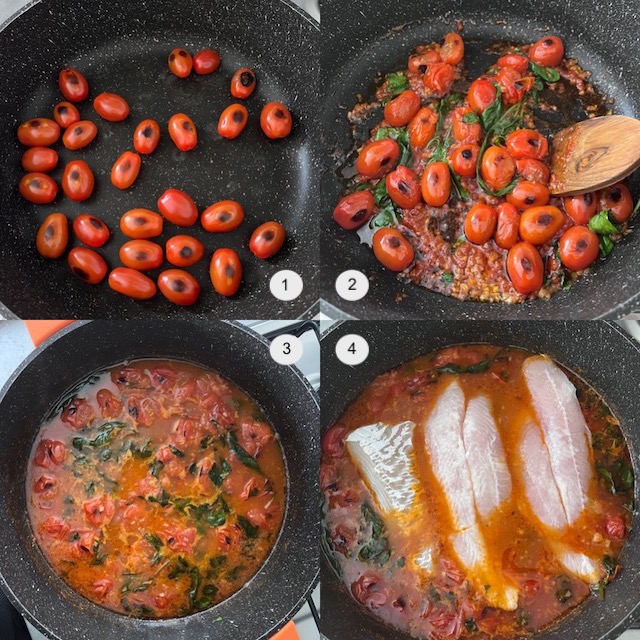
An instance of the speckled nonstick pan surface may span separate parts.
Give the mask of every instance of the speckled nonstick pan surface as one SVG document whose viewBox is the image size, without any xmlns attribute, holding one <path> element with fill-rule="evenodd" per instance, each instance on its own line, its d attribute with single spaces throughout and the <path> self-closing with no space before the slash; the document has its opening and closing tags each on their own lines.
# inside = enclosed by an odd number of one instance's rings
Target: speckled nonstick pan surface
<svg viewBox="0 0 640 640">
<path fill-rule="evenodd" d="M 632 0 L 601 2 L 594 0 L 489 0 L 458 0 L 430 3 L 414 0 L 393 3 L 380 0 L 321 0 L 323 37 L 321 44 L 321 78 L 325 90 L 320 118 L 323 135 L 323 173 L 321 183 L 321 233 L 322 297 L 351 316 L 359 318 L 559 319 L 616 318 L 640 308 L 640 262 L 637 258 L 638 243 L 634 233 L 628 236 L 603 263 L 598 264 L 593 275 L 582 279 L 569 291 L 561 291 L 550 300 L 511 305 L 458 301 L 397 280 L 395 275 L 381 267 L 368 248 L 332 221 L 331 214 L 345 185 L 336 172 L 335 153 L 349 150 L 352 143 L 346 116 L 361 93 L 365 100 L 374 92 L 373 79 L 378 71 L 387 73 L 404 67 L 409 52 L 418 44 L 438 40 L 461 19 L 465 26 L 463 36 L 468 46 L 465 60 L 473 78 L 496 59 L 483 53 L 487 45 L 497 40 L 529 43 L 549 32 L 563 37 L 569 56 L 578 58 L 584 68 L 592 71 L 596 88 L 616 99 L 615 112 L 631 116 L 640 116 L 640 69 L 635 62 L 640 41 L 639 32 L 625 27 L 640 20 L 640 5 Z M 361 269 L 371 279 L 369 292 L 365 298 L 355 303 L 346 302 L 337 296 L 334 287 L 335 276 L 347 268 Z M 635 197 L 640 195 L 640 181 L 634 180 L 631 187 Z"/>
<path fill-rule="evenodd" d="M 297 368 L 278 366 L 270 357 L 268 343 L 255 333 L 239 325 L 222 322 L 196 323 L 184 320 L 164 321 L 121 321 L 109 320 L 70 326 L 35 350 L 0 392 L 1 435 L 0 470 L 0 586 L 20 612 L 49 637 L 58 640 L 122 640 L 137 639 L 160 640 L 255 640 L 268 638 L 296 613 L 318 577 L 317 533 L 318 512 L 309 506 L 309 497 L 318 491 L 317 476 L 318 440 L 318 398 Z M 72 591 L 51 569 L 34 540 L 26 510 L 25 475 L 30 450 L 41 422 L 57 399 L 93 371 L 100 370 L 127 359 L 145 357 L 184 359 L 217 371 L 234 382 L 258 402 L 280 437 L 290 480 L 286 513 L 282 531 L 271 555 L 253 579 L 235 595 L 207 611 L 179 619 L 156 621 L 131 619 L 95 605 Z"/>
<path fill-rule="evenodd" d="M 308 212 L 310 202 L 316 202 L 317 164 L 311 144 L 317 107 L 317 54 L 318 24 L 287 0 L 182 0 L 178 3 L 167 0 L 45 0 L 33 4 L 0 31 L 0 143 L 3 155 L 0 171 L 0 303 L 22 318 L 98 318 L 116 316 L 138 317 L 153 314 L 174 317 L 211 314 L 227 318 L 261 318 L 296 317 L 315 301 L 314 283 L 317 228 Z M 170 187 L 181 188 L 193 197 L 200 210 L 221 199 L 236 199 L 243 204 L 247 218 L 241 227 L 230 234 L 207 234 L 199 224 L 183 229 L 167 223 L 160 244 L 176 233 L 191 233 L 204 242 L 208 254 L 192 271 L 203 286 L 200 301 L 188 310 L 171 304 L 160 294 L 149 302 L 134 302 L 110 290 L 106 281 L 96 286 L 86 285 L 71 274 L 64 260 L 51 261 L 38 257 L 33 239 L 46 214 L 61 210 L 71 219 L 83 211 L 100 216 L 116 234 L 102 252 L 111 267 L 121 266 L 117 251 L 125 239 L 118 226 L 120 215 L 135 206 L 157 210 L 157 198 Z M 32 205 L 21 198 L 16 187 L 23 172 L 19 161 L 24 150 L 16 140 L 16 128 L 21 121 L 36 116 L 51 117 L 53 106 L 62 99 L 57 87 L 58 70 L 69 65 L 78 67 L 89 78 L 90 98 L 78 106 L 82 116 L 98 124 L 98 138 L 87 148 L 71 153 L 59 142 L 61 161 L 52 175 L 59 182 L 64 165 L 72 158 L 85 159 L 96 174 L 96 191 L 86 203 L 72 203 L 61 195 L 50 205 Z M 109 180 L 111 166 L 123 151 L 131 149 L 134 127 L 144 118 L 155 118 L 162 128 L 162 140 L 154 155 L 144 156 L 139 180 L 128 191 L 117 190 Z M 245 103 L 249 111 L 249 123 L 240 137 L 231 142 L 217 136 L 217 122 L 222 109 L 235 101 L 228 90 L 232 74 L 243 65 L 254 69 L 258 78 L 257 90 Z M 236 297 L 226 300 L 213 291 L 208 276 L 208 262 L 214 248 L 227 247 L 237 250 L 244 265 L 244 284 Z M 184 47 L 193 52 L 211 46 L 222 54 L 222 67 L 212 75 L 178 79 L 167 70 L 167 56 L 174 47 Z M 248 240 L 255 226 L 272 218 L 281 222 L 289 233 L 284 249 L 276 256 L 263 262 L 248 251 Z M 259 128 L 261 106 L 272 99 L 284 102 L 295 118 L 293 133 L 285 140 L 269 141 Z M 176 111 L 191 115 L 199 132 L 199 144 L 193 152 L 180 153 L 169 138 L 166 122 Z M 269 293 L 269 277 L 285 267 L 298 271 L 306 284 L 301 296 L 289 304 L 277 300 Z M 106 123 L 92 109 L 93 98 L 104 90 L 120 94 L 130 102 L 131 114 L 124 123 Z"/>
<path fill-rule="evenodd" d="M 323 336 L 321 343 L 322 384 L 321 393 L 321 428 L 323 434 L 373 379 L 384 372 L 418 356 L 450 345 L 470 343 L 486 343 L 523 348 L 535 353 L 545 353 L 580 376 L 601 394 L 619 420 L 631 453 L 635 477 L 635 504 L 640 498 L 640 466 L 637 459 L 640 448 L 640 428 L 637 415 L 638 380 L 640 376 L 640 349 L 617 325 L 604 322 L 488 322 L 442 321 L 381 323 L 366 321 L 348 321 L 337 325 Z M 638 515 L 636 510 L 628 541 L 620 557 L 622 572 L 607 588 L 604 602 L 592 596 L 553 629 L 532 636 L 537 640 L 611 640 L 619 636 L 637 615 L 640 602 L 640 541 L 638 537 Z M 322 630 L 329 640 L 364 638 L 368 640 L 411 640 L 410 636 L 385 625 L 354 600 L 323 554 L 321 555 Z M 345 366 L 335 356 L 335 346 L 339 338 L 350 333 L 359 334 L 367 340 L 370 350 L 367 360 L 357 367 Z"/>
</svg>

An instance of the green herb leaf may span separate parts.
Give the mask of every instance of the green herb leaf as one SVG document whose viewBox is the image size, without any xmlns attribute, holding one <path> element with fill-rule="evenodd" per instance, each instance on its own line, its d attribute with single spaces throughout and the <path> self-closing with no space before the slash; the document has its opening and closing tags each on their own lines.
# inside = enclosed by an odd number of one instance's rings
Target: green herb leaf
<svg viewBox="0 0 640 640">
<path fill-rule="evenodd" d="M 403 91 L 409 89 L 409 81 L 407 77 L 403 72 L 398 72 L 387 75 L 387 88 L 390 93 L 395 96 L 399 94 Z"/>
<path fill-rule="evenodd" d="M 517 610 L 516 615 L 516 620 L 520 627 L 525 628 L 528 624 L 532 615 L 526 610 L 521 608 Z"/>
<path fill-rule="evenodd" d="M 196 599 L 198 589 L 200 585 L 201 578 L 198 567 L 193 567 L 190 571 L 191 584 L 189 592 L 188 591 L 189 602 L 192 608 L 194 607 Z"/>
<path fill-rule="evenodd" d="M 361 513 L 365 523 L 370 523 L 372 527 L 372 536 L 375 540 L 381 537 L 385 529 L 383 521 L 367 502 L 363 502 L 361 509 Z"/>
<path fill-rule="evenodd" d="M 496 96 L 494 100 L 482 113 L 480 119 L 483 129 L 487 132 L 499 121 L 503 114 L 502 97 L 500 86 L 494 83 L 496 90 Z"/>
<path fill-rule="evenodd" d="M 443 272 L 441 276 L 442 281 L 446 284 L 450 284 L 453 282 L 454 278 L 453 274 L 448 272 Z"/>
<path fill-rule="evenodd" d="M 179 556 L 177 559 L 176 563 L 168 575 L 168 579 L 174 579 L 179 576 L 187 572 L 189 568 L 189 564 L 187 562 L 183 557 Z"/>
<path fill-rule="evenodd" d="M 381 179 L 373 190 L 374 200 L 376 206 L 380 207 L 384 207 L 390 202 L 390 198 L 387 191 L 386 186 L 386 179 Z"/>
<path fill-rule="evenodd" d="M 163 462 L 157 459 L 156 458 L 150 466 L 151 472 L 151 473 L 155 478 L 159 479 L 159 474 L 161 470 L 162 470 L 164 466 Z"/>
<path fill-rule="evenodd" d="M 237 519 L 238 523 L 247 537 L 250 538 L 257 538 L 259 533 L 259 527 L 252 525 L 250 521 L 246 517 L 239 515 Z"/>
<path fill-rule="evenodd" d="M 260 467 L 256 460 L 245 451 L 238 442 L 237 437 L 234 431 L 228 433 L 228 440 L 230 449 L 232 450 L 240 462 L 246 466 L 257 471 L 262 474 Z"/>
<path fill-rule="evenodd" d="M 145 539 L 158 551 L 163 547 L 163 543 L 162 541 L 157 535 L 153 534 L 145 534 Z"/>
<path fill-rule="evenodd" d="M 604 257 L 608 256 L 614 248 L 614 244 L 609 235 L 604 235 L 599 237 L 599 247 L 601 256 Z"/>
<path fill-rule="evenodd" d="M 173 445 L 169 444 L 169 448 L 173 454 L 177 457 L 183 458 L 184 457 L 184 453 Z"/>
<path fill-rule="evenodd" d="M 618 562 L 609 555 L 605 555 L 602 560 L 603 566 L 607 574 L 607 576 L 611 577 L 615 574 L 618 567 Z"/>
<path fill-rule="evenodd" d="M 561 76 L 559 72 L 555 69 L 551 67 L 545 67 L 538 65 L 530 60 L 529 64 L 531 69 L 534 74 L 543 80 L 548 83 L 553 83 L 559 81 Z"/>
<path fill-rule="evenodd" d="M 209 477 L 216 487 L 220 487 L 225 479 L 231 472 L 231 468 L 227 461 L 223 459 L 220 466 L 216 463 L 209 472 Z"/>
<path fill-rule="evenodd" d="M 164 508 L 169 504 L 170 498 L 169 494 L 163 489 L 159 497 L 151 496 L 148 497 L 148 501 L 152 503 L 156 503 Z"/>
<path fill-rule="evenodd" d="M 589 229 L 590 229 L 599 235 L 606 235 L 618 233 L 619 231 L 618 227 L 612 222 L 610 217 L 611 213 L 610 210 L 603 210 L 591 218 L 588 224 Z"/>
<path fill-rule="evenodd" d="M 463 122 L 467 124 L 474 124 L 480 122 L 480 118 L 477 113 L 476 113 L 472 111 L 463 115 L 462 119 L 462 123 Z"/>
<path fill-rule="evenodd" d="M 590 585 L 590 591 L 600 599 L 598 600 L 604 601 L 605 597 L 605 590 L 607 583 L 607 578 L 603 578 L 596 584 Z"/>
</svg>

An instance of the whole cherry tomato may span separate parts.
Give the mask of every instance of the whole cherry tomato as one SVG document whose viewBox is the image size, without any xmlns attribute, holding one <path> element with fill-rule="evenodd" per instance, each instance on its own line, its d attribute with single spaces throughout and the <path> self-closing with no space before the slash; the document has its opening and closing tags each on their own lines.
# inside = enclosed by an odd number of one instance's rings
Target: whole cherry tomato
<svg viewBox="0 0 640 640">
<path fill-rule="evenodd" d="M 421 199 L 421 188 L 420 181 L 415 173 L 405 166 L 399 166 L 386 176 L 386 185 L 387 191 L 391 199 L 402 209 L 412 209 L 420 203 Z"/>
<path fill-rule="evenodd" d="M 479 145 L 473 144 L 465 144 L 454 149 L 450 157 L 451 168 L 460 176 L 468 178 L 473 178 L 476 174 L 477 161 L 480 149 Z"/>
<path fill-rule="evenodd" d="M 182 306 L 189 306 L 194 304 L 198 299 L 200 292 L 200 286 L 197 280 L 189 273 L 180 269 L 168 269 L 159 274 L 158 281 L 158 286 L 161 292 L 167 299 L 175 304 Z"/>
<path fill-rule="evenodd" d="M 550 197 L 549 189 L 543 184 L 521 180 L 515 186 L 511 193 L 507 194 L 506 200 L 521 210 L 524 210 L 536 206 L 543 206 L 549 203 Z"/>
<path fill-rule="evenodd" d="M 514 69 L 522 76 L 527 72 L 529 65 L 529 60 L 524 56 L 516 54 L 508 54 L 499 58 L 496 65 L 501 68 L 510 67 Z"/>
<path fill-rule="evenodd" d="M 545 206 L 534 207 L 527 210 L 521 215 L 519 229 L 520 237 L 524 240 L 534 245 L 542 245 L 550 241 L 563 226 L 565 222 L 565 216 L 559 209 L 550 205 Z"/>
<path fill-rule="evenodd" d="M 57 166 L 58 160 L 58 155 L 56 151 L 47 147 L 31 147 L 24 152 L 21 161 L 22 167 L 29 172 L 35 172 L 46 173 L 53 170 Z"/>
<path fill-rule="evenodd" d="M 156 121 L 151 119 L 146 119 L 139 123 L 134 132 L 133 141 L 134 147 L 138 153 L 147 155 L 153 153 L 159 144 L 161 135 L 160 127 Z"/>
<path fill-rule="evenodd" d="M 240 226 L 244 219 L 244 211 L 240 203 L 232 200 L 224 200 L 215 203 L 206 208 L 203 212 L 201 218 L 201 223 L 204 229 L 209 232 L 226 232 L 231 231 Z"/>
<path fill-rule="evenodd" d="M 63 173 L 61 182 L 64 193 L 71 201 L 80 202 L 87 200 L 92 195 L 95 182 L 94 175 L 87 163 L 81 160 L 73 160 L 66 165 Z"/>
<path fill-rule="evenodd" d="M 217 129 L 219 135 L 227 139 L 234 139 L 239 136 L 246 126 L 248 119 L 248 111 L 242 104 L 232 104 L 224 109 L 220 116 Z"/>
<path fill-rule="evenodd" d="M 448 92 L 456 77 L 455 67 L 444 62 L 437 62 L 429 65 L 423 79 L 423 83 L 426 89 L 436 96 L 443 95 Z"/>
<path fill-rule="evenodd" d="M 469 107 L 456 107 L 451 114 L 451 124 L 453 137 L 458 141 L 464 144 L 479 144 L 482 137 L 482 125 L 478 122 L 470 122 L 464 121 L 470 117 L 470 115 L 475 116 L 475 112 Z"/>
<path fill-rule="evenodd" d="M 96 112 L 104 119 L 111 122 L 119 122 L 124 120 L 128 117 L 130 110 L 128 103 L 123 97 L 113 93 L 100 93 L 94 100 L 93 106 Z"/>
<path fill-rule="evenodd" d="M 70 150 L 77 150 L 88 146 L 95 138 L 98 132 L 97 126 L 93 122 L 86 120 L 82 120 L 67 128 L 63 136 L 63 142 L 66 148 Z"/>
<path fill-rule="evenodd" d="M 197 131 L 193 120 L 185 114 L 181 113 L 173 115 L 170 119 L 168 126 L 169 134 L 176 147 L 181 151 L 189 151 L 196 147 L 197 143 Z"/>
<path fill-rule="evenodd" d="M 610 210 L 617 223 L 623 223 L 627 221 L 633 211 L 633 200 L 630 192 L 628 188 L 622 181 L 607 188 L 600 192 L 600 210 Z"/>
<path fill-rule="evenodd" d="M 439 52 L 433 49 L 431 49 L 423 53 L 409 57 L 407 68 L 410 72 L 422 75 L 426 73 L 429 65 L 433 63 L 442 62 L 442 59 Z"/>
<path fill-rule="evenodd" d="M 368 143 L 360 152 L 355 164 L 356 169 L 361 175 L 372 179 L 384 176 L 394 168 L 399 160 L 400 156 L 400 148 L 397 142 L 389 138 L 385 138 Z"/>
<path fill-rule="evenodd" d="M 80 114 L 76 106 L 71 103 L 63 100 L 54 107 L 53 112 L 54 119 L 61 128 L 65 129 L 81 120 Z"/>
<path fill-rule="evenodd" d="M 550 177 L 550 168 L 542 161 L 530 158 L 524 158 L 516 161 L 517 173 L 526 180 L 543 184 L 548 185 Z"/>
<path fill-rule="evenodd" d="M 444 205 L 449 199 L 451 191 L 451 177 L 450 170 L 447 164 L 443 162 L 434 162 L 427 165 L 422 177 L 421 184 L 422 197 L 427 204 L 433 207 L 439 207 Z"/>
<path fill-rule="evenodd" d="M 525 295 L 538 290 L 542 287 L 544 275 L 544 267 L 542 259 L 537 249 L 531 244 L 527 242 L 519 242 L 512 247 L 509 251 L 506 264 L 508 274 L 514 288 L 518 292 Z"/>
<path fill-rule="evenodd" d="M 68 242 L 68 221 L 65 215 L 61 213 L 52 213 L 47 216 L 38 231 L 36 238 L 36 246 L 38 253 L 44 257 L 55 259 L 61 257 L 66 249 Z"/>
<path fill-rule="evenodd" d="M 436 129 L 438 117 L 434 110 L 430 106 L 425 106 L 420 109 L 409 123 L 408 128 L 410 142 L 413 147 L 420 148 L 424 148 L 433 137 Z"/>
<path fill-rule="evenodd" d="M 388 269 L 392 271 L 399 272 L 407 268 L 414 261 L 414 249 L 407 239 L 397 229 L 387 227 L 377 230 L 373 237 L 373 249 L 375 257 Z"/>
<path fill-rule="evenodd" d="M 408 124 L 420 110 L 421 104 L 420 96 L 415 92 L 411 90 L 406 90 L 401 92 L 398 96 L 388 102 L 384 108 L 384 119 L 391 127 L 402 127 Z"/>
<path fill-rule="evenodd" d="M 97 248 L 102 246 L 106 243 L 110 236 L 110 230 L 104 222 L 95 216 L 88 214 L 80 214 L 73 222 L 73 229 L 74 233 L 79 240 L 90 247 Z"/>
<path fill-rule="evenodd" d="M 250 68 L 242 67 L 233 76 L 231 82 L 230 90 L 233 97 L 241 99 L 246 99 L 252 94 L 256 86 L 256 77 L 254 72 Z"/>
<path fill-rule="evenodd" d="M 35 118 L 24 122 L 18 127 L 17 134 L 19 142 L 25 146 L 34 147 L 48 147 L 55 143 L 60 137 L 60 126 L 53 120 L 45 118 Z"/>
<path fill-rule="evenodd" d="M 82 102 L 88 97 L 89 91 L 89 85 L 84 75 L 76 69 L 69 67 L 61 70 L 59 74 L 59 88 L 64 97 L 69 101 L 75 103 Z"/>
<path fill-rule="evenodd" d="M 119 256 L 121 261 L 125 266 L 136 270 L 143 271 L 155 269 L 161 266 L 163 261 L 163 251 L 161 246 L 155 243 L 145 239 L 135 239 L 129 241 L 122 245 L 119 251 Z"/>
<path fill-rule="evenodd" d="M 112 168 L 111 173 L 111 181 L 114 186 L 123 190 L 131 187 L 136 180 L 139 174 L 141 166 L 141 157 L 136 153 L 126 151 L 117 159 Z"/>
<path fill-rule="evenodd" d="M 58 185 L 51 177 L 44 173 L 36 172 L 32 172 L 23 176 L 19 184 L 19 191 L 23 198 L 35 204 L 47 204 L 53 201 L 56 197 L 58 190 Z"/>
<path fill-rule="evenodd" d="M 585 269 L 597 259 L 599 252 L 599 240 L 597 234 L 585 226 L 577 226 L 568 228 L 561 237 L 559 243 L 559 253 L 562 264 L 567 268 L 573 271 L 579 271 Z"/>
<path fill-rule="evenodd" d="M 496 210 L 487 204 L 479 203 L 473 206 L 469 211 L 465 220 L 465 224 L 464 228 L 466 239 L 475 244 L 481 245 L 489 241 L 493 236 L 496 229 L 498 216 Z"/>
<path fill-rule="evenodd" d="M 531 46 L 528 52 L 529 58 L 535 63 L 542 66 L 551 67 L 555 67 L 561 63 L 564 55 L 564 46 L 562 40 L 555 36 L 546 36 L 535 43 Z"/>
<path fill-rule="evenodd" d="M 506 139 L 506 145 L 507 149 L 513 158 L 517 160 L 524 158 L 543 159 L 548 154 L 548 142 L 546 138 L 536 130 L 530 129 L 519 129 L 509 134 Z"/>
<path fill-rule="evenodd" d="M 249 244 L 249 248 L 256 257 L 263 259 L 269 258 L 277 253 L 282 247 L 284 243 L 286 234 L 283 226 L 279 223 L 275 221 L 268 221 L 257 227 L 252 233 Z"/>
<path fill-rule="evenodd" d="M 121 231 L 128 237 L 146 239 L 156 237 L 162 234 L 163 226 L 163 217 L 157 213 L 147 209 L 141 208 L 137 208 L 128 211 L 121 217 L 120 224 Z"/>
<path fill-rule="evenodd" d="M 443 62 L 452 65 L 456 65 L 463 61 L 464 53 L 464 43 L 459 34 L 455 32 L 452 32 L 445 35 L 443 41 L 440 46 L 440 56 Z"/>
<path fill-rule="evenodd" d="M 497 95 L 497 91 L 494 83 L 484 78 L 477 78 L 471 85 L 467 94 L 467 101 L 472 109 L 480 114 L 491 105 L 495 100 Z"/>
<path fill-rule="evenodd" d="M 187 235 L 176 235 L 166 241 L 166 257 L 168 262 L 178 267 L 188 267 L 192 266 L 200 261 L 204 254 L 204 245 L 197 239 Z"/>
<path fill-rule="evenodd" d="M 231 249 L 222 248 L 215 251 L 211 259 L 209 272 L 211 281 L 215 291 L 221 295 L 229 297 L 235 295 L 240 287 L 242 279 L 242 265 L 237 253 Z"/>
<path fill-rule="evenodd" d="M 167 189 L 160 197 L 157 202 L 160 213 L 170 222 L 179 226 L 192 226 L 198 219 L 198 210 L 196 204 L 190 196 L 181 190 L 175 189 Z"/>
<path fill-rule="evenodd" d="M 71 249 L 68 255 L 68 263 L 71 270 L 78 278 L 90 284 L 97 284 L 103 280 L 107 273 L 108 269 L 107 265 L 103 258 L 95 251 L 82 247 L 76 247 Z"/>
<path fill-rule="evenodd" d="M 267 137 L 271 139 L 279 139 L 287 137 L 290 133 L 292 128 L 292 117 L 287 107 L 280 102 L 274 101 L 266 104 L 261 111 L 260 120 L 260 125 L 262 130 Z"/>
<path fill-rule="evenodd" d="M 488 187 L 494 191 L 498 191 L 503 189 L 508 186 L 515 174 L 515 162 L 507 150 L 502 147 L 496 146 L 490 146 L 485 151 L 482 158 L 480 168 L 481 175 Z"/>
<path fill-rule="evenodd" d="M 190 75 L 193 65 L 193 60 L 191 55 L 185 49 L 177 48 L 171 51 L 168 57 L 168 66 L 171 73 L 180 78 L 185 78 Z"/>
<path fill-rule="evenodd" d="M 599 201 L 597 193 L 593 192 L 563 198 L 563 203 L 565 211 L 569 216 L 573 220 L 578 224 L 584 225 L 588 224 L 589 220 L 597 213 Z"/>
<path fill-rule="evenodd" d="M 372 217 L 375 204 L 372 192 L 368 190 L 362 190 L 350 194 L 342 198 L 333 211 L 333 218 L 343 229 L 350 230 L 356 229 L 360 227 L 368 221 Z"/>
<path fill-rule="evenodd" d="M 221 58 L 218 52 L 212 49 L 205 49 L 196 53 L 193 57 L 193 69 L 197 75 L 207 75 L 216 71 L 219 67 L 221 63 Z"/>
<path fill-rule="evenodd" d="M 113 290 L 121 294 L 131 298 L 140 300 L 153 298 L 157 291 L 156 284 L 147 276 L 134 269 L 123 267 L 118 267 L 111 271 L 108 280 L 109 287 Z"/>
<path fill-rule="evenodd" d="M 504 202 L 497 206 L 496 209 L 498 216 L 497 221 L 497 225 L 494 237 L 496 244 L 503 249 L 509 249 L 517 243 L 519 230 L 520 216 L 515 206 L 507 202 Z"/>
</svg>

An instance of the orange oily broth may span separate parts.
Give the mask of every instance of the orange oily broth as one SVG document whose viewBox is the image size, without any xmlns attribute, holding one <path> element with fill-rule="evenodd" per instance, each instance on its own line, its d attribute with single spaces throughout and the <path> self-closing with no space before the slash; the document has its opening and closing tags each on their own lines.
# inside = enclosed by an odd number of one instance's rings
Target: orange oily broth
<svg viewBox="0 0 640 640">
<path fill-rule="evenodd" d="M 358 550 L 371 534 L 370 528 L 362 527 L 361 503 L 376 504 L 347 453 L 332 457 L 323 446 L 323 487 L 327 500 L 327 531 L 344 578 L 354 596 L 384 620 L 421 638 L 447 631 L 451 637 L 512 637 L 540 629 L 560 619 L 589 595 L 589 585 L 567 573 L 550 550 L 549 541 L 558 541 L 597 559 L 607 556 L 616 559 L 625 543 L 632 517 L 625 505 L 631 502 L 632 488 L 613 496 L 607 479 L 596 473 L 589 489 L 590 505 L 569 530 L 556 533 L 533 523 L 520 477 L 518 447 L 525 416 L 536 418 L 521 370 L 523 361 L 532 354 L 518 349 L 503 349 L 487 345 L 466 345 L 423 356 L 376 378 L 336 423 L 346 428 L 346 434 L 363 425 L 378 422 L 393 425 L 409 419 L 416 423 L 414 473 L 419 479 L 417 501 L 410 513 L 383 518 L 392 556 L 381 565 L 358 558 Z M 517 611 L 508 612 L 486 606 L 481 586 L 458 564 L 449 539 L 453 526 L 448 504 L 432 470 L 424 446 L 424 422 L 443 388 L 455 375 L 468 398 L 481 393 L 489 397 L 511 474 L 513 486 L 510 498 L 481 525 L 489 555 L 493 560 L 492 575 L 515 584 L 520 592 Z M 630 465 L 629 453 L 618 425 L 601 398 L 578 377 L 566 371 L 575 387 L 594 442 L 593 466 Z M 434 576 L 416 570 L 404 558 L 431 544 L 440 560 Z M 490 358 L 494 361 L 485 373 L 432 375 L 433 368 L 451 363 L 465 367 Z M 610 517 L 620 518 L 627 527 L 622 541 L 607 535 L 606 525 Z M 364 576 L 375 584 L 366 591 L 355 584 Z M 558 601 L 559 589 L 572 592 L 565 602 Z M 344 507 L 344 492 L 350 492 L 351 502 Z"/>
<path fill-rule="evenodd" d="M 211 607 L 236 592 L 258 571 L 275 543 L 282 522 L 286 499 L 286 472 L 279 441 L 257 405 L 245 393 L 219 375 L 190 364 L 172 361 L 138 361 L 111 369 L 81 388 L 74 397 L 85 398 L 96 413 L 89 426 L 76 430 L 62 420 L 60 412 L 42 426 L 34 444 L 27 475 L 28 511 L 37 542 L 55 571 L 77 592 L 102 606 L 134 617 L 155 618 L 179 617 Z M 36 465 L 36 458 L 43 439 L 63 442 L 66 449 L 62 464 Z M 100 446 L 73 446 L 74 437 L 93 442 L 104 422 L 121 421 L 125 425 L 114 430 L 112 440 Z M 123 402 L 117 417 L 103 417 L 95 395 L 106 388 Z M 154 399 L 157 414 L 150 418 L 142 411 L 135 420 L 128 410 L 131 397 Z M 140 386 L 118 388 L 112 379 L 122 368 L 148 376 Z M 88 516 L 83 505 L 100 498 L 111 501 L 113 514 Z M 238 445 L 255 463 L 245 464 L 229 446 L 228 433 L 235 432 Z M 165 382 L 171 389 L 154 382 L 151 371 L 173 371 L 178 379 Z M 53 476 L 56 486 L 38 494 L 35 487 L 42 475 Z M 219 472 L 225 459 L 227 477 L 209 476 L 213 462 Z M 161 457 L 167 461 L 160 466 L 157 462 Z"/>
</svg>

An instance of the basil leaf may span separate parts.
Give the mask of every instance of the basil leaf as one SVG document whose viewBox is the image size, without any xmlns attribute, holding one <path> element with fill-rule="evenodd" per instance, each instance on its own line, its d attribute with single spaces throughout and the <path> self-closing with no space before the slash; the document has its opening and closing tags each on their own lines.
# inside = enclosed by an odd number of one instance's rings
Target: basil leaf
<svg viewBox="0 0 640 640">
<path fill-rule="evenodd" d="M 551 67 L 545 67 L 538 65 L 530 60 L 530 67 L 532 71 L 535 75 L 539 77 L 543 80 L 548 83 L 553 83 L 559 81 L 561 76 L 559 72 L 555 69 Z"/>
<path fill-rule="evenodd" d="M 401 72 L 398 72 L 387 75 L 387 90 L 395 96 L 399 94 L 403 91 L 409 89 L 409 81 L 405 74 Z"/>
<path fill-rule="evenodd" d="M 361 512 L 364 519 L 365 523 L 370 523 L 372 527 L 372 537 L 377 540 L 381 537 L 385 529 L 383 521 L 367 502 L 363 502 L 361 508 Z"/>
<path fill-rule="evenodd" d="M 467 113 L 462 117 L 462 122 L 463 122 L 467 124 L 474 124 L 480 122 L 480 118 L 477 113 L 476 113 L 472 111 Z"/>
<path fill-rule="evenodd" d="M 259 527 L 252 525 L 250 521 L 245 517 L 239 515 L 237 519 L 239 525 L 245 534 L 249 538 L 257 538 L 259 533 Z"/>
<path fill-rule="evenodd" d="M 610 254 L 614 247 L 614 244 L 609 235 L 604 235 L 599 237 L 599 246 L 602 257 L 606 257 Z"/>
<path fill-rule="evenodd" d="M 453 282 L 454 278 L 453 274 L 448 272 L 443 272 L 441 276 L 442 281 L 446 284 L 450 284 Z"/>
<path fill-rule="evenodd" d="M 495 83 L 496 92 L 496 96 L 494 100 L 482 113 L 480 119 L 484 130 L 488 132 L 500 119 L 503 115 L 502 94 L 500 87 Z"/>
<path fill-rule="evenodd" d="M 241 463 L 248 467 L 257 471 L 262 474 L 260 467 L 256 460 L 244 450 L 238 442 L 235 432 L 231 431 L 228 435 L 229 446 Z"/>
<path fill-rule="evenodd" d="M 449 166 L 451 177 L 451 183 L 453 186 L 457 197 L 461 200 L 466 200 L 470 197 L 468 192 L 462 183 L 460 176 Z"/>
<path fill-rule="evenodd" d="M 231 472 L 231 468 L 225 459 L 221 463 L 220 468 L 217 463 L 213 465 L 212 469 L 209 471 L 208 475 L 211 480 L 215 486 L 220 487 L 225 479 Z"/>
<path fill-rule="evenodd" d="M 383 177 L 377 184 L 373 191 L 375 205 L 379 207 L 383 207 L 387 205 L 390 200 L 386 187 L 386 181 Z"/>
<path fill-rule="evenodd" d="M 619 231 L 618 227 L 610 221 L 610 210 L 603 210 L 591 218 L 588 224 L 589 229 L 600 235 L 605 235 L 618 233 Z"/>
<path fill-rule="evenodd" d="M 370 225 L 371 228 L 391 227 L 398 223 L 399 219 L 394 205 L 390 201 L 387 205 L 379 211 L 377 215 L 371 220 Z"/>
</svg>

